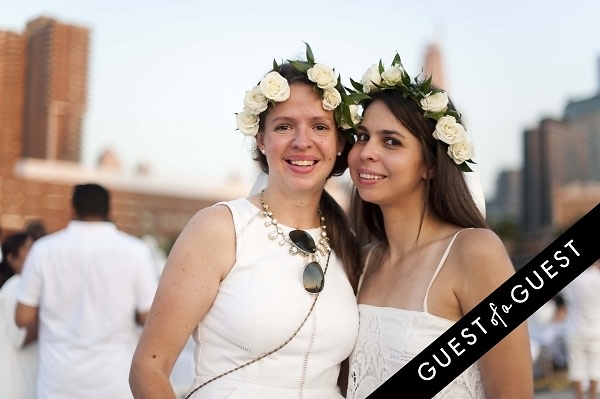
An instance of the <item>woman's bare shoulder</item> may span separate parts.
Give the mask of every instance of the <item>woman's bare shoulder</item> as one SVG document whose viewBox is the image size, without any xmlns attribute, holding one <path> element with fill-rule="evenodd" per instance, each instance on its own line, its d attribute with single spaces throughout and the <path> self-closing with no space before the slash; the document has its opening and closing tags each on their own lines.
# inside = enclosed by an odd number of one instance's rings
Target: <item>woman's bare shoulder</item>
<svg viewBox="0 0 600 399">
<path fill-rule="evenodd" d="M 498 274 L 504 277 L 514 272 L 514 267 L 504 244 L 500 238 L 494 231 L 484 228 L 465 229 L 460 232 L 452 249 L 454 261 L 461 273 L 466 273 L 465 276 L 473 276 L 473 278 L 478 278 L 483 274 Z"/>
<path fill-rule="evenodd" d="M 190 233 L 215 234 L 220 237 L 212 237 L 215 238 L 221 238 L 225 235 L 233 234 L 233 218 L 231 212 L 227 206 L 221 204 L 217 204 L 202 209 L 196 212 L 191 218 L 185 227 L 184 232 Z M 210 238 L 213 236 L 208 236 L 205 238 Z"/>
<path fill-rule="evenodd" d="M 498 235 L 491 230 L 483 228 L 464 230 L 458 236 L 449 256 L 450 269 L 453 273 L 454 291 L 463 313 L 467 312 L 475 306 L 488 295 L 496 289 L 515 273 L 515 268 L 505 247 Z"/>
</svg>

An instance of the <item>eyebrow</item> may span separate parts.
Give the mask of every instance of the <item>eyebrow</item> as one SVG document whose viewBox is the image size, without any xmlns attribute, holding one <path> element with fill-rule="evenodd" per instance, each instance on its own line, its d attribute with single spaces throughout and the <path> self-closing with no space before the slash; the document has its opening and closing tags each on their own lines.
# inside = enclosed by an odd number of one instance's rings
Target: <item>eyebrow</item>
<svg viewBox="0 0 600 399">
<path fill-rule="evenodd" d="M 401 138 L 405 138 L 405 134 L 397 130 L 389 129 L 385 129 L 373 132 L 370 132 L 366 127 L 365 129 L 364 125 L 359 125 L 357 128 L 357 133 L 368 133 L 372 135 L 387 136 L 391 135 L 393 136 L 397 136 Z"/>
<path fill-rule="evenodd" d="M 315 123 L 331 123 L 335 124 L 335 120 L 334 118 L 330 118 L 327 116 L 315 116 L 311 118 L 310 117 L 310 122 Z M 272 119 L 272 122 L 282 122 L 295 121 L 299 118 L 287 116 L 277 116 Z"/>
</svg>

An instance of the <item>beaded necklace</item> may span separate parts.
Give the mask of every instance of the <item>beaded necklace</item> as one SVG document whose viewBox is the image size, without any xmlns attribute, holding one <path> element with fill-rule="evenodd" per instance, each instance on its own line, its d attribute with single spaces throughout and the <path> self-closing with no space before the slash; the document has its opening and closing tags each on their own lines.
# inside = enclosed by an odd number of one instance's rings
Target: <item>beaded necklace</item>
<svg viewBox="0 0 600 399">
<path fill-rule="evenodd" d="M 266 227 L 272 226 L 275 228 L 267 234 L 270 240 L 276 240 L 280 235 L 281 237 L 278 243 L 281 247 L 287 243 L 291 244 L 289 251 L 290 255 L 295 255 L 301 252 L 293 243 L 288 236 L 285 235 L 282 228 L 279 224 L 278 220 L 274 217 L 273 212 L 269 210 L 269 207 L 264 200 L 263 196 L 264 194 L 264 190 L 262 190 L 259 196 L 259 200 L 263 208 L 262 216 L 270 219 L 264 223 Z M 320 208 L 318 210 L 320 221 L 320 237 L 318 243 L 316 244 L 316 248 L 319 253 L 324 256 L 328 254 L 331 250 L 327 233 L 325 222 L 325 218 L 322 214 Z"/>
</svg>

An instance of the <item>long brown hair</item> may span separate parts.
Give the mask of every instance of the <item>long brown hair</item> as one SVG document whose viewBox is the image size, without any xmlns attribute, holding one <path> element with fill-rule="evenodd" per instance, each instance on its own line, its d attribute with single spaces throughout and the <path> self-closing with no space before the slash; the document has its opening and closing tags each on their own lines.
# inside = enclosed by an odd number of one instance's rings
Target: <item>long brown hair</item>
<svg viewBox="0 0 600 399">
<path fill-rule="evenodd" d="M 477 206 L 468 187 L 460 168 L 447 154 L 448 145 L 436 139 L 432 135 L 435 129 L 436 121 L 430 118 L 424 118 L 422 109 L 413 99 L 405 97 L 401 88 L 383 90 L 370 94 L 371 98 L 363 103 L 364 111 L 375 101 L 380 101 L 390 110 L 397 120 L 409 130 L 421 143 L 424 162 L 433 171 L 431 178 L 427 180 L 424 203 L 422 209 L 421 222 L 426 208 L 442 220 L 461 227 L 475 227 L 488 228 L 487 222 Z M 354 187 L 352 194 L 350 209 L 353 224 L 361 246 L 374 241 L 387 241 L 382 212 L 379 206 L 362 200 Z M 450 102 L 448 106 L 455 110 L 454 105 Z M 460 118 L 456 119 L 460 123 Z"/>
</svg>

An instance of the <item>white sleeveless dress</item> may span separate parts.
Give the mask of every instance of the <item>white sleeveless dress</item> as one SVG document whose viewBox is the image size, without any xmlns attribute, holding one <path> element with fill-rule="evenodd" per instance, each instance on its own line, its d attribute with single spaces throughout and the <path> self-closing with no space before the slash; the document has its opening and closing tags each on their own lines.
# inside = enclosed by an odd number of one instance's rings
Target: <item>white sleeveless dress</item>
<svg viewBox="0 0 600 399">
<path fill-rule="evenodd" d="M 445 262 L 458 231 L 452 238 L 429 283 L 423 303 L 423 312 L 387 307 L 381 307 L 364 304 L 359 304 L 360 326 L 356 345 L 350 357 L 350 363 L 347 399 L 364 399 L 454 324 L 454 322 L 428 313 L 427 302 L 428 294 L 432 284 Z M 478 364 L 474 363 L 434 397 L 436 399 L 485 399 L 485 393 Z M 410 392 L 410 382 L 406 383 L 406 389 Z"/>
<path fill-rule="evenodd" d="M 204 319 L 194 332 L 195 350 L 195 377 L 190 391 L 211 378 L 232 369 L 276 348 L 284 342 L 298 329 L 312 305 L 314 296 L 306 292 L 302 284 L 302 274 L 305 263 L 304 256 L 288 254 L 291 244 L 279 245 L 277 240 L 270 240 L 267 235 L 274 228 L 264 226 L 268 218 L 261 216 L 261 211 L 245 198 L 222 203 L 232 211 L 236 235 L 236 263 L 221 284 L 215 301 Z M 340 260 L 332 251 L 325 277 L 325 284 L 313 311 L 300 331 L 286 346 L 269 356 L 209 383 L 195 392 L 190 398 L 227 398 L 268 399 L 272 398 L 339 399 L 343 398 L 337 385 L 341 362 L 348 357 L 355 344 L 358 328 L 358 311 L 355 296 Z M 308 230 L 317 243 L 321 229 Z M 324 269 L 328 258 L 320 256 L 320 263 Z M 280 225 L 287 234 L 292 228 Z"/>
</svg>

